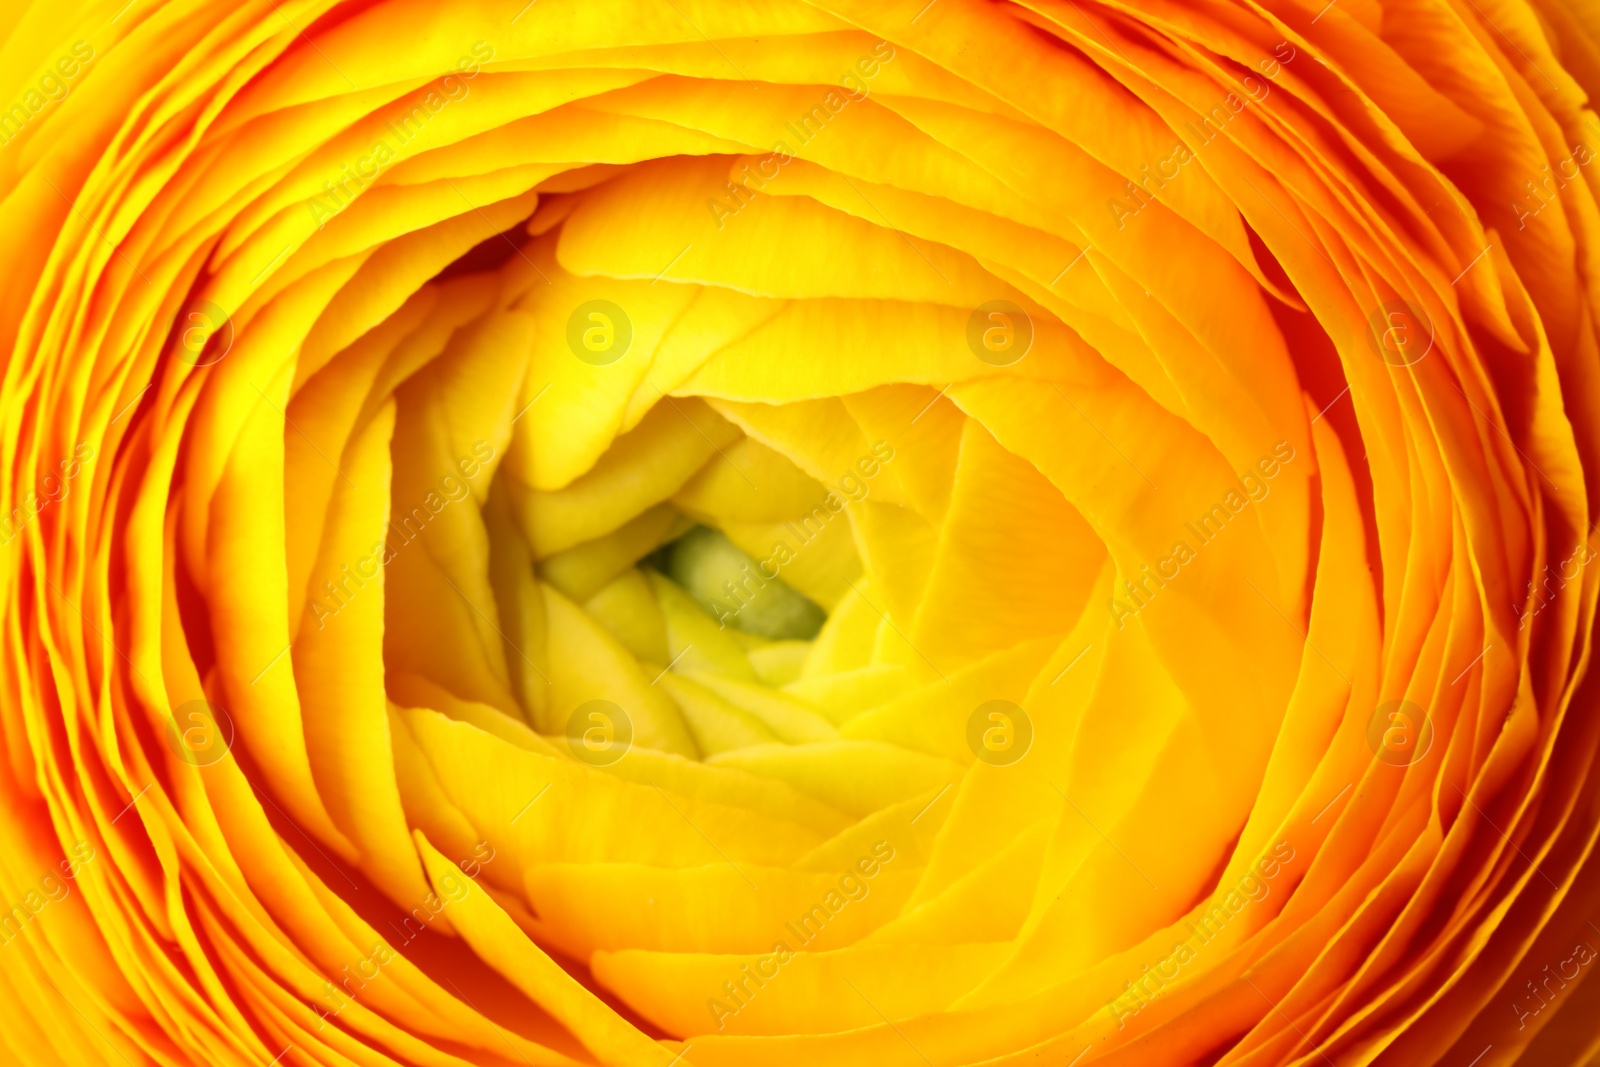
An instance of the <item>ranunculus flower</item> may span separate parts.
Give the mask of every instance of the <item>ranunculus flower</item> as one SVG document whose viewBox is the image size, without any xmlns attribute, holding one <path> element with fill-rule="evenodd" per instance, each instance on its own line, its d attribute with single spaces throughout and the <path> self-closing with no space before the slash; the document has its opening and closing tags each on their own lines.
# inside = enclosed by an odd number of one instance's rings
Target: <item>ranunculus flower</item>
<svg viewBox="0 0 1600 1067">
<path fill-rule="evenodd" d="M 1588 677 L 1597 588 L 1589 494 L 1600 487 L 1597 324 L 1600 41 L 1593 3 L 1160 2 L 577 0 L 14 1 L 7 11 L 0 116 L 0 397 L 1 1059 L 27 1064 L 962 1065 L 1574 1065 L 1600 1053 L 1597 701 Z"/>
</svg>

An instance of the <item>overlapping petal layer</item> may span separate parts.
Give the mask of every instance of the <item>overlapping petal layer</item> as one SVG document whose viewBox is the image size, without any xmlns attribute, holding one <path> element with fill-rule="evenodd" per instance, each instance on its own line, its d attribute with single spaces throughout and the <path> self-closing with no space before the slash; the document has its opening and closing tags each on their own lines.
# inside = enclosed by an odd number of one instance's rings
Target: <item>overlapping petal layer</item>
<svg viewBox="0 0 1600 1067">
<path fill-rule="evenodd" d="M 16 1062 L 737 1065 L 1588 1064 L 1600 1051 L 1597 698 L 1586 677 L 1597 592 L 1590 503 L 1600 468 L 1595 175 L 1596 13 L 1555 3 L 767 0 L 117 1 L 11 5 L 0 84 L 0 332 L 7 352 L 0 392 L 0 717 L 8 766 L 0 809 L 0 1039 Z"/>
</svg>

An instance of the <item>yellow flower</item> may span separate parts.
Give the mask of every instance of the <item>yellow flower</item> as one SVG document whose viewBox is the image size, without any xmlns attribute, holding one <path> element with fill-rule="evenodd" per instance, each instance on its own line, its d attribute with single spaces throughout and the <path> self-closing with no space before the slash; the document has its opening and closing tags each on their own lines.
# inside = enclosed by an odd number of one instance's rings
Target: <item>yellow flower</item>
<svg viewBox="0 0 1600 1067">
<path fill-rule="evenodd" d="M 553 0 L 18 3 L 8 11 L 0 91 L 0 338 L 0 723 L 8 765 L 0 811 L 0 964 L 10 1062 L 55 1063 L 796 1065 L 1587 1064 L 1600 1048 L 1595 694 L 1586 684 L 1597 589 L 1589 498 L 1600 464 L 1595 296 L 1598 17 L 1592 3 L 1250 4 Z"/>
</svg>

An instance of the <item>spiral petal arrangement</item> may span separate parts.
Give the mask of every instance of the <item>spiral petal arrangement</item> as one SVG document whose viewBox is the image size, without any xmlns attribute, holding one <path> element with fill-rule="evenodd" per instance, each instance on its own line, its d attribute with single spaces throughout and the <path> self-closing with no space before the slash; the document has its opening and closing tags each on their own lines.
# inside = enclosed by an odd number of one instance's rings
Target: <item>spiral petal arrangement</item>
<svg viewBox="0 0 1600 1067">
<path fill-rule="evenodd" d="M 456 0 L 11 0 L 0 70 L 0 597 L 0 1045 L 14 1064 L 941 1066 L 1591 1065 L 1600 1051 L 1599 712 L 1588 672 L 1597 593 L 1591 496 L 1600 488 L 1600 212 L 1596 204 L 1600 10 L 1556 0 Z"/>
</svg>

